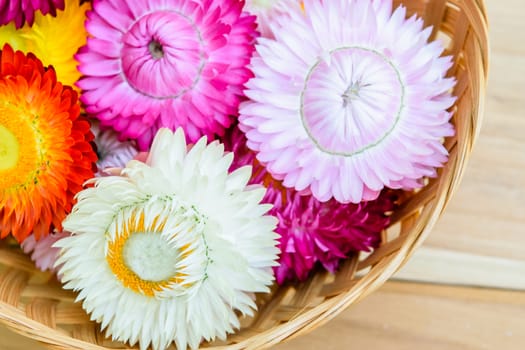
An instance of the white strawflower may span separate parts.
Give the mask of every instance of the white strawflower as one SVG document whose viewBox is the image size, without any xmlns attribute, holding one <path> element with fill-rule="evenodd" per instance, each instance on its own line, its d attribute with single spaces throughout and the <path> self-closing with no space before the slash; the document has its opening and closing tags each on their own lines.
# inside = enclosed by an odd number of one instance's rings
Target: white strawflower
<svg viewBox="0 0 525 350">
<path fill-rule="evenodd" d="M 65 288 L 79 291 L 78 300 L 83 300 L 83 307 L 114 340 L 140 344 L 140 348 L 165 349 L 174 341 L 179 349 L 196 348 L 202 340 L 222 339 L 240 325 L 235 310 L 251 316 L 256 306 L 253 299 L 254 292 L 268 292 L 273 279 L 271 267 L 275 265 L 278 252 L 275 232 L 276 218 L 264 214 L 270 209 L 269 205 L 259 204 L 265 193 L 264 187 L 246 187 L 252 171 L 248 166 L 227 174 L 234 154 L 224 155 L 223 146 L 216 141 L 206 146 L 206 138 L 202 138 L 188 151 L 181 128 L 175 134 L 162 128 L 157 135 L 146 163 L 131 160 L 120 176 L 109 176 L 92 180 L 95 186 L 80 192 L 75 207 L 64 223 L 64 228 L 72 232 L 72 236 L 61 240 L 56 245 L 62 249 L 57 264 L 64 264 L 60 270 Z"/>
</svg>

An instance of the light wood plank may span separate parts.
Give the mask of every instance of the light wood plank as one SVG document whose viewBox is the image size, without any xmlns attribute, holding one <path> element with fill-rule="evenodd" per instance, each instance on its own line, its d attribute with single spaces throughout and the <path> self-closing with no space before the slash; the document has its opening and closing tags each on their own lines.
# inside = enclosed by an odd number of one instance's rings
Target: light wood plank
<svg viewBox="0 0 525 350">
<path fill-rule="evenodd" d="M 521 350 L 525 343 L 525 292 L 511 292 L 505 291 L 393 282 L 389 282 L 378 292 L 368 297 L 363 301 L 347 310 L 325 326 L 317 329 L 311 333 L 294 339 L 275 348 L 277 350 L 291 350 L 295 349 L 312 350 L 317 349 L 330 350 L 353 349 L 391 349 L 395 350 L 436 349 L 442 350 L 489 349 Z"/>
<path fill-rule="evenodd" d="M 517 260 L 513 259 L 480 255 L 435 248 L 423 247 L 416 251 L 411 259 L 394 277 L 393 279 L 402 280 L 473 286 L 500 288 L 505 288 L 517 290 L 525 290 L 525 260 Z"/>
<path fill-rule="evenodd" d="M 461 186 L 435 229 L 426 242 L 426 246 L 472 254 L 521 260 L 525 260 L 525 105 L 524 101 L 525 81 L 525 42 L 522 38 L 522 34 L 525 29 L 525 7 L 522 0 L 486 0 L 491 25 L 490 32 L 492 50 L 490 75 L 483 127 Z M 450 269 L 456 268 L 451 262 Z"/>
</svg>

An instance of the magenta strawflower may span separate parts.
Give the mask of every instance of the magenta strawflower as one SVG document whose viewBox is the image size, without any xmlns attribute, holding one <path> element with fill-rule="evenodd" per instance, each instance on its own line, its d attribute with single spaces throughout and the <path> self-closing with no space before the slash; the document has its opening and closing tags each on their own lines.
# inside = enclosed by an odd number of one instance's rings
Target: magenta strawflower
<svg viewBox="0 0 525 350">
<path fill-rule="evenodd" d="M 244 1 L 230 0 L 138 0 L 134 1 L 120 0 L 95 1 L 85 26 L 91 36 L 76 58 L 80 61 L 79 70 L 86 76 L 77 83 L 83 91 L 81 99 L 86 106 L 86 110 L 100 120 L 102 126 L 111 126 L 125 138 L 137 139 L 140 150 L 147 150 L 158 128 L 165 127 L 175 129 L 180 126 L 184 128 L 188 141 L 193 142 L 203 135 L 222 134 L 237 113 L 244 83 L 252 76 L 247 66 L 253 53 L 256 34 L 255 17 L 243 12 Z"/>
<path fill-rule="evenodd" d="M 54 265 L 58 257 L 60 250 L 61 249 L 53 247 L 53 244 L 62 238 L 70 236 L 70 234 L 65 232 L 56 232 L 46 236 L 37 241 L 34 235 L 30 235 L 21 245 L 23 250 L 26 254 L 30 254 L 31 259 L 34 261 L 37 268 L 43 271 L 50 271 L 54 273 L 59 269 L 59 266 L 55 267 Z"/>
<path fill-rule="evenodd" d="M 298 278 L 303 281 L 319 261 L 329 272 L 334 272 L 342 259 L 347 258 L 349 253 L 357 251 L 368 251 L 379 245 L 381 232 L 389 224 L 389 217 L 385 214 L 393 209 L 393 197 L 392 193 L 381 194 L 376 200 L 355 204 L 351 203 L 343 204 L 332 199 L 327 202 L 320 202 L 312 196 L 302 196 L 293 190 L 287 190 L 287 198 L 283 200 L 281 207 L 269 212 L 278 218 L 279 222 L 276 232 L 281 235 L 279 248 L 283 251 L 280 256 L 280 265 L 274 269 L 278 283 L 282 283 L 286 280 Z"/>
<path fill-rule="evenodd" d="M 432 29 L 423 29 L 423 21 L 414 17 L 407 19 L 404 6 L 392 12 L 392 2 L 388 0 L 304 0 L 304 9 L 289 8 L 284 22 L 279 16 L 267 23 L 276 39 L 260 38 L 251 64 L 255 77 L 248 82 L 245 93 L 251 99 L 240 107 L 240 127 L 247 135 L 249 147 L 258 153 L 258 158 L 275 178 L 282 179 L 284 185 L 300 191 L 309 189 L 320 202 L 333 198 L 344 203 L 375 199 L 384 187 L 414 189 L 423 185 L 422 178 L 436 176 L 436 168 L 446 162 L 448 153 L 443 144 L 443 138 L 454 134 L 453 126 L 449 123 L 452 113 L 446 110 L 455 102 L 450 93 L 455 81 L 445 77 L 451 63 L 450 57 L 440 57 L 444 47 L 438 42 L 427 43 Z"/>
<path fill-rule="evenodd" d="M 330 272 L 334 272 L 342 259 L 347 258 L 351 252 L 362 251 L 369 251 L 380 243 L 381 233 L 390 222 L 388 214 L 393 210 L 396 196 L 392 191 L 383 192 L 377 200 L 352 204 L 342 204 L 333 199 L 326 202 L 320 202 L 310 195 L 305 195 L 294 190 L 283 187 L 280 181 L 274 179 L 255 158 L 255 153 L 246 147 L 246 138 L 236 127 L 226 133 L 224 139 L 225 149 L 234 153 L 234 160 L 230 169 L 233 170 L 245 165 L 253 165 L 253 175 L 249 183 L 254 184 L 264 184 L 267 189 L 263 202 L 273 204 L 270 214 L 278 218 L 279 222 L 276 231 L 280 236 L 279 247 L 281 251 L 279 265 L 274 268 L 278 284 L 295 279 L 303 280 L 307 278 L 310 271 L 319 263 Z"/>
<path fill-rule="evenodd" d="M 30 25 L 32 25 L 34 20 L 35 12 L 38 11 L 45 15 L 49 14 L 56 17 L 56 10 L 63 10 L 65 5 L 63 0 L 0 0 L 0 26 L 14 21 L 16 28 L 21 28 L 26 22 Z"/>
</svg>

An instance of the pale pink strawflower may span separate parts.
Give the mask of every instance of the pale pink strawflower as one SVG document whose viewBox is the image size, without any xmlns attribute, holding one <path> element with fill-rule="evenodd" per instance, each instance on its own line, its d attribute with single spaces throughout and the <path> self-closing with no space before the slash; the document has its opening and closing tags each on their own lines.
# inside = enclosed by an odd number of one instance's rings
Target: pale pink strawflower
<svg viewBox="0 0 525 350">
<path fill-rule="evenodd" d="M 137 139 L 140 150 L 147 150 L 157 130 L 162 127 L 174 128 L 183 127 L 189 142 L 194 142 L 203 135 L 211 137 L 215 134 L 220 134 L 231 124 L 243 95 L 242 86 L 251 76 L 251 71 L 247 67 L 253 52 L 256 33 L 255 17 L 243 11 L 244 2 L 235 0 L 138 0 L 133 2 L 125 0 L 95 1 L 86 21 L 86 28 L 91 36 L 77 56 L 80 71 L 86 76 L 77 83 L 83 91 L 81 99 L 86 106 L 86 110 L 100 120 L 102 126 L 111 126 L 124 138 Z"/>
<path fill-rule="evenodd" d="M 21 28 L 26 22 L 30 25 L 34 23 L 35 12 L 38 11 L 45 15 L 49 14 L 56 17 L 56 10 L 63 10 L 65 5 L 64 0 L 0 0 L 0 26 L 14 21 L 16 28 Z"/>
<path fill-rule="evenodd" d="M 285 188 L 266 171 L 255 159 L 255 153 L 246 147 L 244 134 L 235 128 L 226 133 L 224 139 L 225 149 L 234 153 L 234 160 L 230 169 L 234 170 L 245 165 L 253 165 L 253 175 L 249 183 L 254 184 L 262 184 L 268 189 L 262 202 L 274 205 L 268 213 L 275 216 L 279 221 L 276 231 L 280 236 L 279 245 L 281 252 L 278 266 L 274 267 L 277 281 L 280 285 L 289 280 L 305 280 L 318 263 L 331 272 L 335 272 L 341 260 L 346 258 L 354 251 L 369 251 L 379 245 L 382 231 L 387 227 L 390 221 L 389 214 L 394 208 L 396 196 L 392 191 L 384 191 L 376 200 L 354 204 L 350 203 L 346 204 L 340 203 L 333 199 L 326 202 L 320 202 L 310 195 L 305 195 L 294 190 Z"/>
<path fill-rule="evenodd" d="M 258 153 L 258 158 L 275 178 L 282 179 L 284 185 L 300 191 L 309 189 L 319 201 L 327 201 L 333 198 L 344 203 L 375 199 L 384 187 L 410 189 L 422 186 L 424 177 L 436 176 L 436 169 L 445 163 L 449 154 L 443 145 L 443 138 L 454 134 L 453 126 L 449 123 L 452 113 L 448 110 L 456 100 L 449 94 L 456 81 L 445 76 L 451 64 L 451 57 L 441 57 L 443 48 L 440 42 L 428 43 L 431 28 L 423 29 L 423 21 L 415 17 L 406 19 L 406 9 L 401 7 L 392 12 L 392 2 L 388 0 L 304 0 L 304 10 L 289 9 L 285 21 L 277 17 L 268 24 L 276 39 L 260 38 L 251 64 L 255 77 L 248 82 L 245 93 L 251 99 L 240 107 L 240 127 L 247 135 L 249 147 Z"/>
<path fill-rule="evenodd" d="M 54 266 L 59 254 L 60 250 L 61 249 L 53 247 L 53 244 L 59 240 L 70 235 L 68 232 L 57 232 L 56 233 L 52 233 L 44 237 L 37 241 L 34 235 L 30 235 L 22 244 L 21 246 L 24 252 L 30 255 L 31 259 L 34 261 L 37 268 L 43 271 L 49 271 L 56 273 L 61 266 Z"/>
<path fill-rule="evenodd" d="M 99 123 L 93 120 L 91 129 L 95 137 L 94 141 L 96 145 L 96 150 L 98 157 L 97 165 L 98 171 L 96 176 L 101 176 L 105 174 L 104 170 L 108 168 L 124 168 L 126 164 L 137 156 L 138 152 L 135 142 L 126 140 L 120 141 L 116 132 L 109 128 L 101 129 Z"/>
</svg>

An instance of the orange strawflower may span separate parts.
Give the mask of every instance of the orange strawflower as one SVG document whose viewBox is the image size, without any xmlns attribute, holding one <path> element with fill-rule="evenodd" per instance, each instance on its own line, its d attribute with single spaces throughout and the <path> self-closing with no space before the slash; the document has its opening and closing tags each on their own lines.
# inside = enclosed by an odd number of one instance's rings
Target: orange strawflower
<svg viewBox="0 0 525 350">
<path fill-rule="evenodd" d="M 0 237 L 3 238 L 11 234 L 20 242 L 33 232 L 37 240 L 55 229 L 61 230 L 61 222 L 71 210 L 75 194 L 82 189 L 82 184 L 94 174 L 97 157 L 90 143 L 93 139 L 89 122 L 78 115 L 80 110 L 76 91 L 56 81 L 56 73 L 52 67 L 45 68 L 40 60 L 32 54 L 26 55 L 19 51 L 14 52 L 10 45 L 5 45 L 0 53 Z"/>
</svg>

